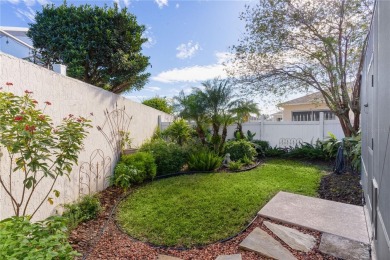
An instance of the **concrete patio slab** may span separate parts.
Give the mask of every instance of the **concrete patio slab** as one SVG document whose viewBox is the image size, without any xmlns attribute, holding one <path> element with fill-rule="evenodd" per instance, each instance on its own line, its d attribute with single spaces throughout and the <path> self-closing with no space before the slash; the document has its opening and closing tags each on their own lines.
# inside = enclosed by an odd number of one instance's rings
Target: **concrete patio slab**
<svg viewBox="0 0 390 260">
<path fill-rule="evenodd" d="M 222 255 L 218 256 L 215 260 L 242 260 L 241 254 L 234 254 L 230 255 Z"/>
<path fill-rule="evenodd" d="M 293 249 L 300 251 L 307 252 L 309 252 L 316 244 L 316 239 L 312 236 L 301 232 L 295 229 L 276 224 L 266 221 L 264 221 L 264 225 L 283 241 Z"/>
<path fill-rule="evenodd" d="M 251 251 L 256 252 L 266 257 L 274 259 L 285 260 L 294 260 L 296 259 L 291 252 L 287 250 L 284 246 L 267 233 L 259 228 L 255 228 L 240 244 L 239 247 L 243 249 Z"/>
<path fill-rule="evenodd" d="M 258 215 L 268 218 L 310 229 L 335 235 L 357 241 L 365 244 L 369 244 L 369 239 L 363 207 L 316 198 L 284 192 L 279 192 L 259 211 Z"/>
<path fill-rule="evenodd" d="M 360 242 L 354 241 L 341 237 L 325 233 L 322 236 L 319 248 L 319 251 L 326 254 L 334 256 L 338 258 L 350 260 L 370 260 L 370 255 L 369 246 Z"/>
</svg>

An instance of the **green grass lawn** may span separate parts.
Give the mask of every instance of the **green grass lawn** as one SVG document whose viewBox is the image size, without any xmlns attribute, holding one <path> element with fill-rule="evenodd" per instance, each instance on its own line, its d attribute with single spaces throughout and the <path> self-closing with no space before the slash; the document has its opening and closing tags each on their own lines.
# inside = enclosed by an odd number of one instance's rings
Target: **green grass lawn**
<svg viewBox="0 0 390 260">
<path fill-rule="evenodd" d="M 311 196 L 316 196 L 321 176 L 321 170 L 317 167 L 286 160 L 272 160 L 257 168 L 247 172 L 231 173 L 194 174 L 158 180 L 137 189 L 118 206 L 117 219 L 122 228 L 132 237 L 158 245 L 175 246 L 183 246 L 187 247 L 206 244 L 232 236 L 244 228 L 254 217 L 259 210 L 279 191 L 286 191 Z"/>
</svg>

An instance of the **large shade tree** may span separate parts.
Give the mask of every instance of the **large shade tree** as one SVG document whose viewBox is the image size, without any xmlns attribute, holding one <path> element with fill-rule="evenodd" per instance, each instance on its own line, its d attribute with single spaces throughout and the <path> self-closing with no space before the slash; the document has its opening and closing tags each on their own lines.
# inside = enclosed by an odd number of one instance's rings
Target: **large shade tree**
<svg viewBox="0 0 390 260">
<path fill-rule="evenodd" d="M 120 10 L 116 4 L 113 8 L 84 5 L 77 6 L 64 4 L 60 6 L 48 5 L 35 15 L 35 23 L 31 24 L 27 34 L 32 40 L 34 46 L 45 64 L 49 66 L 54 63 L 61 63 L 68 66 L 68 75 L 112 92 L 117 93 L 141 89 L 147 81 L 150 74 L 144 72 L 149 64 L 149 57 L 142 55 L 142 44 L 148 40 L 142 36 L 146 27 L 138 24 L 135 16 L 127 12 L 126 8 Z"/>
<path fill-rule="evenodd" d="M 360 94 L 360 82 L 359 77 L 362 64 L 361 54 L 365 46 L 371 15 L 371 0 L 260 0 L 256 6 L 247 8 L 240 16 L 246 23 L 246 32 L 238 45 L 233 46 L 235 56 L 231 73 L 238 78 L 243 87 L 256 92 L 265 94 L 274 93 L 281 94 L 291 91 L 314 89 L 321 92 L 327 105 L 338 117 L 345 135 L 350 136 L 357 133 L 359 126 L 360 106 L 359 102 Z"/>
</svg>

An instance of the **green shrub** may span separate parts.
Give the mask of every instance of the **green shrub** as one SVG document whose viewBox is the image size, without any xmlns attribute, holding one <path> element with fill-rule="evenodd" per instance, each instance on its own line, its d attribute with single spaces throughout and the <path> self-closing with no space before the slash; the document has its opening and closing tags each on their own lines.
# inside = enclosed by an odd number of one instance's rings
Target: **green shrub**
<svg viewBox="0 0 390 260">
<path fill-rule="evenodd" d="M 351 170 L 355 172 L 360 172 L 361 164 L 361 135 L 360 131 L 356 136 L 348 137 L 344 138 L 343 141 L 337 140 L 336 136 L 329 132 L 329 137 L 324 141 L 322 142 L 322 146 L 323 150 L 327 155 L 328 159 L 333 159 L 336 157 L 339 147 L 343 145 L 344 156 L 347 162 L 351 166 Z"/>
<path fill-rule="evenodd" d="M 229 170 L 233 171 L 237 171 L 240 170 L 243 165 L 240 161 L 231 161 L 228 165 Z"/>
<path fill-rule="evenodd" d="M 332 159 L 336 158 L 337 153 L 339 148 L 341 144 L 341 141 L 337 140 L 336 136 L 334 134 L 330 133 L 328 133 L 328 137 L 323 141 L 321 142 L 322 144 L 322 148 L 327 154 L 328 159 Z"/>
<path fill-rule="evenodd" d="M 138 172 L 133 166 L 129 166 L 124 163 L 119 162 L 116 166 L 114 171 L 114 175 L 112 175 L 110 179 L 110 183 L 115 186 L 122 187 L 120 188 L 126 189 L 131 186 L 132 183 L 134 183 L 134 179 L 137 179 L 138 173 Z"/>
<path fill-rule="evenodd" d="M 359 131 L 358 135 L 350 137 L 344 139 L 345 148 L 345 152 L 347 159 L 349 162 L 351 166 L 352 171 L 359 172 L 360 172 L 361 166 L 361 132 Z"/>
<path fill-rule="evenodd" d="M 240 160 L 243 165 L 251 165 L 253 162 L 254 161 L 250 160 L 246 155 Z"/>
<path fill-rule="evenodd" d="M 171 142 L 167 142 L 163 140 L 154 140 L 144 144 L 139 151 L 149 152 L 154 157 L 157 168 L 157 176 L 166 175 L 171 173 L 175 173 L 181 170 L 183 166 L 187 160 L 187 154 L 183 148 L 177 144 Z"/>
<path fill-rule="evenodd" d="M 163 137 L 167 139 L 168 141 L 177 143 L 182 146 L 185 143 L 190 139 L 194 131 L 192 127 L 183 119 L 178 119 L 173 122 L 161 133 Z"/>
<path fill-rule="evenodd" d="M 252 140 L 251 143 L 254 144 L 255 149 L 259 156 L 260 155 L 265 156 L 266 150 L 270 148 L 269 142 L 268 141 L 258 140 Z"/>
<path fill-rule="evenodd" d="M 285 148 L 281 148 L 276 146 L 274 147 L 270 147 L 265 150 L 265 156 L 268 157 L 281 157 L 285 155 L 288 151 L 289 150 Z"/>
<path fill-rule="evenodd" d="M 189 157 L 190 154 L 194 154 L 200 151 L 209 150 L 207 151 L 212 151 L 213 149 L 213 148 L 210 144 L 206 143 L 207 144 L 202 144 L 199 139 L 195 138 L 191 139 L 186 143 L 182 146 L 183 152 Z"/>
<path fill-rule="evenodd" d="M 249 141 L 242 139 L 238 140 L 228 141 L 225 146 L 225 153 L 229 153 L 230 155 L 231 160 L 236 161 L 242 160 L 241 159 L 245 156 L 249 158 L 252 161 L 257 154 L 257 153 L 255 149 Z"/>
<path fill-rule="evenodd" d="M 324 151 L 322 145 L 320 141 L 317 141 L 314 145 L 306 142 L 300 145 L 293 148 L 292 149 L 291 147 L 289 152 L 285 154 L 285 157 L 290 158 L 304 159 L 315 160 L 319 159 L 320 160 L 326 160 L 328 157 L 327 153 Z"/>
<path fill-rule="evenodd" d="M 96 196 L 90 195 L 86 195 L 74 203 L 65 205 L 65 210 L 63 214 L 64 219 L 67 221 L 68 229 L 72 229 L 78 226 L 80 223 L 96 218 L 101 211 L 102 210 L 99 198 Z"/>
<path fill-rule="evenodd" d="M 136 153 L 122 156 L 121 158 L 121 162 L 125 163 L 127 166 L 131 166 L 135 168 L 138 172 L 137 176 L 137 180 L 134 180 L 135 183 L 140 183 L 144 181 L 146 179 L 153 179 L 156 175 L 156 171 L 157 167 L 154 159 L 152 154 L 151 153 L 143 152 L 138 152 Z"/>
<path fill-rule="evenodd" d="M 138 152 L 136 153 L 122 156 L 120 162 L 116 166 L 114 173 L 110 180 L 112 185 L 120 187 L 126 189 L 132 185 L 130 184 L 139 184 L 148 179 L 153 179 L 156 175 L 157 167 L 152 154 L 145 152 Z"/>
<path fill-rule="evenodd" d="M 249 130 L 247 130 L 247 134 L 246 138 L 247 140 L 252 142 L 254 137 L 256 134 L 257 133 L 253 133 Z"/>
<path fill-rule="evenodd" d="M 206 149 L 204 149 L 194 153 L 190 154 L 188 162 L 189 170 L 198 171 L 211 171 L 216 169 L 220 167 L 222 163 L 222 158 L 213 152 Z"/>
<path fill-rule="evenodd" d="M 3 220 L 0 223 L 0 259 L 73 259 L 77 256 L 81 256 L 78 252 L 74 251 L 68 241 L 66 222 L 63 218 L 58 216 L 49 218 L 47 220 L 33 223 L 31 223 L 27 217 L 14 217 Z"/>
</svg>

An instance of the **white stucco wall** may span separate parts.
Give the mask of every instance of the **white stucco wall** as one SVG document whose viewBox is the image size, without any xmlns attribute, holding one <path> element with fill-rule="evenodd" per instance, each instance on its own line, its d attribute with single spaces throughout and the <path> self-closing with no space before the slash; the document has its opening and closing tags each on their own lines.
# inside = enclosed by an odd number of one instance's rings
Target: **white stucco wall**
<svg viewBox="0 0 390 260">
<path fill-rule="evenodd" d="M 50 195 L 54 200 L 53 206 L 46 202 L 35 216 L 35 220 L 43 219 L 51 215 L 58 205 L 76 200 L 80 192 L 80 177 L 83 177 L 83 182 L 87 180 L 84 172 L 86 171 L 90 174 L 99 171 L 99 177 L 97 181 L 92 176 L 89 185 L 91 192 L 103 189 L 107 184 L 103 175 L 108 176 L 112 174 L 116 156 L 112 150 L 109 142 L 97 128 L 99 125 L 111 140 L 114 132 L 105 123 L 107 117 L 104 112 L 118 111 L 119 117 L 114 116 L 113 118 L 125 118 L 132 117 L 128 130 L 134 147 L 141 145 L 146 139 L 150 138 L 158 124 L 158 115 L 162 121 L 172 121 L 173 117 L 165 113 L 132 101 L 120 96 L 71 78 L 56 73 L 28 62 L 0 53 L 0 87 L 4 87 L 2 91 L 10 91 L 18 95 L 23 95 L 25 90 L 33 91 L 33 98 L 39 102 L 38 107 L 43 108 L 45 101 L 50 101 L 53 105 L 46 107 L 45 111 L 52 119 L 55 125 L 59 124 L 64 117 L 70 114 L 87 117 L 92 120 L 93 127 L 85 141 L 84 149 L 79 156 L 79 165 L 74 166 L 71 174 L 70 181 L 65 177 L 59 180 L 54 188 L 62 192 L 59 198 Z M 0 220 L 13 215 L 11 202 L 4 189 L 0 186 Z M 3 178 L 7 179 L 8 174 L 9 160 L 5 154 L 0 160 L 0 173 Z M 48 182 L 38 192 L 30 208 L 37 206 L 39 199 L 44 198 Z M 21 180 L 15 172 L 12 182 L 15 192 L 20 192 Z M 5 82 L 12 82 L 14 86 L 6 87 Z M 113 125 L 126 125 L 114 120 Z M 82 193 L 86 192 L 88 185 L 84 185 Z M 92 161 L 93 167 L 86 165 Z M 6 149 L 2 148 L 3 154 Z M 95 159 L 90 157 L 96 155 Z"/>
</svg>

